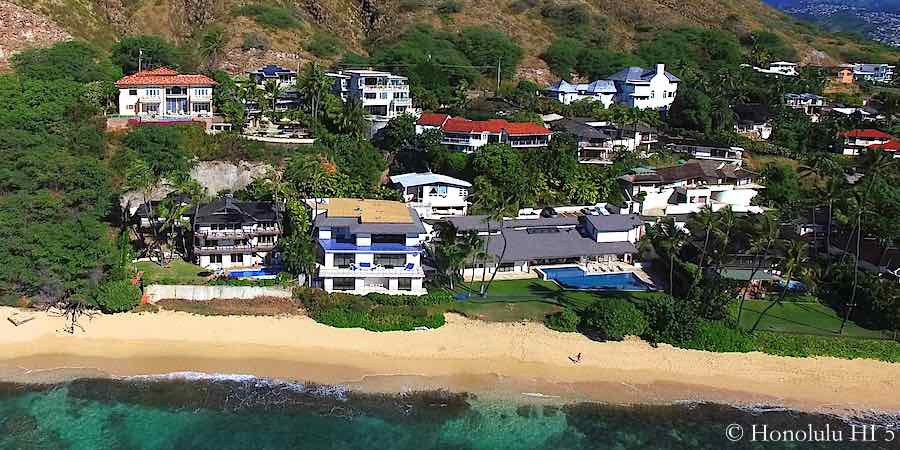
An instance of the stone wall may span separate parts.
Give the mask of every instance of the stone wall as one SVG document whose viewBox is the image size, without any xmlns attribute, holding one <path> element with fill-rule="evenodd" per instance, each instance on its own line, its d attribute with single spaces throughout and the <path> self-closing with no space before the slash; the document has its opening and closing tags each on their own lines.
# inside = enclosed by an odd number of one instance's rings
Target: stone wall
<svg viewBox="0 0 900 450">
<path fill-rule="evenodd" d="M 165 299 L 176 299 L 194 301 L 206 301 L 216 299 L 250 299 L 262 297 L 291 298 L 291 291 L 286 289 L 274 287 L 218 286 L 188 285 L 149 285 L 144 288 L 144 296 L 148 302 L 153 303 Z"/>
</svg>

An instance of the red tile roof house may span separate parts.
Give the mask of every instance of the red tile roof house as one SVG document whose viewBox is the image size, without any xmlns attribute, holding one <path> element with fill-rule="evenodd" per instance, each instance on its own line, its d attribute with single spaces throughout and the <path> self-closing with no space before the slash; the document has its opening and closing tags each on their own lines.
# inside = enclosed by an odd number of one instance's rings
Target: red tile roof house
<svg viewBox="0 0 900 450">
<path fill-rule="evenodd" d="M 890 154 L 892 154 L 894 159 L 900 159 L 900 140 L 891 140 L 886 143 L 874 145 L 873 148 L 879 148 Z"/>
<path fill-rule="evenodd" d="M 199 117 L 211 117 L 213 113 L 212 98 L 215 81 L 205 75 L 189 74 L 180 74 L 174 70 L 164 67 L 156 69 L 141 71 L 118 80 L 115 85 L 119 88 L 119 115 L 124 116 L 158 117 L 176 119 L 189 119 Z"/>
<path fill-rule="evenodd" d="M 505 143 L 514 148 L 538 148 L 548 146 L 551 135 L 551 130 L 540 124 L 531 122 L 512 122 L 502 119 L 493 119 L 481 121 L 475 121 L 459 117 L 452 117 L 446 114 L 430 113 L 423 113 L 416 122 L 416 133 L 420 134 L 429 129 L 440 129 L 444 134 L 442 143 L 452 150 L 470 153 L 489 143 Z"/>
<path fill-rule="evenodd" d="M 856 156 L 863 154 L 865 149 L 872 146 L 886 144 L 892 140 L 892 136 L 884 132 L 873 129 L 858 129 L 843 132 L 838 135 L 844 139 L 840 144 L 840 150 L 843 155 Z"/>
</svg>

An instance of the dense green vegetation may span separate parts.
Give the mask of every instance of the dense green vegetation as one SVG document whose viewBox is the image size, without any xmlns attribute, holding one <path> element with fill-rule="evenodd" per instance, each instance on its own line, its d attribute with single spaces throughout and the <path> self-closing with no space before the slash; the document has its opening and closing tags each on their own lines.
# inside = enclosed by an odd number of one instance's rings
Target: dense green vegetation
<svg viewBox="0 0 900 450">
<path fill-rule="evenodd" d="M 438 328 L 444 324 L 443 314 L 430 313 L 427 307 L 447 303 L 452 299 L 446 291 L 435 291 L 423 296 L 396 296 L 380 294 L 370 294 L 366 296 L 360 296 L 341 293 L 327 293 L 322 290 L 299 288 L 294 290 L 294 298 L 302 303 L 310 317 L 321 323 L 340 328 L 362 328 L 373 331 L 409 331 L 419 327 Z"/>
<path fill-rule="evenodd" d="M 291 28 L 295 28 L 302 25 L 302 21 L 295 12 L 290 9 L 283 7 L 258 4 L 247 4 L 237 8 L 233 11 L 233 15 L 251 17 L 260 25 L 270 29 Z"/>
</svg>

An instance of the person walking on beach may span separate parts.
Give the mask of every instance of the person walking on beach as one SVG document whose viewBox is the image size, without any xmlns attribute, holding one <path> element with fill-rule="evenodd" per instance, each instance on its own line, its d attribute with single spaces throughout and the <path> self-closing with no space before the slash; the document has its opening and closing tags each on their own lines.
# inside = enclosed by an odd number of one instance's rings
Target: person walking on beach
<svg viewBox="0 0 900 450">
<path fill-rule="evenodd" d="M 582 360 L 582 354 L 583 353 L 579 352 L 576 357 L 576 363 L 580 363 Z"/>
</svg>

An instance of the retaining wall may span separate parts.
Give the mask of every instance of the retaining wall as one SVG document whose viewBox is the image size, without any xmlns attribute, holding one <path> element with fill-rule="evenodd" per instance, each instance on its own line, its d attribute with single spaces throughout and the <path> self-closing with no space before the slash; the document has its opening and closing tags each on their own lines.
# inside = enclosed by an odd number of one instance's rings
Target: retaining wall
<svg viewBox="0 0 900 450">
<path fill-rule="evenodd" d="M 176 299 L 194 301 L 206 301 L 214 299 L 249 299 L 263 297 L 291 298 L 291 290 L 275 287 L 222 286 L 184 285 L 149 285 L 144 288 L 144 297 L 148 302 L 153 303 L 165 299 Z"/>
</svg>

